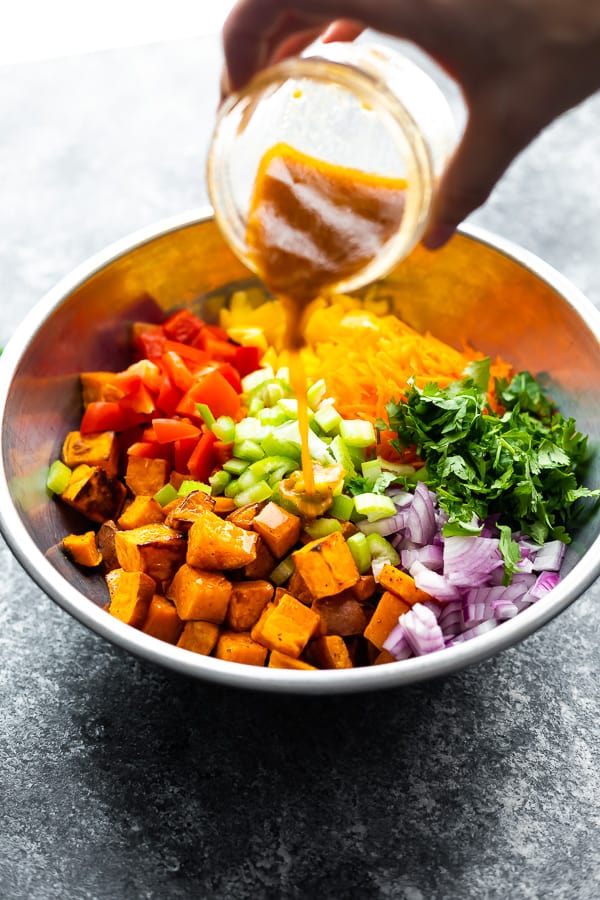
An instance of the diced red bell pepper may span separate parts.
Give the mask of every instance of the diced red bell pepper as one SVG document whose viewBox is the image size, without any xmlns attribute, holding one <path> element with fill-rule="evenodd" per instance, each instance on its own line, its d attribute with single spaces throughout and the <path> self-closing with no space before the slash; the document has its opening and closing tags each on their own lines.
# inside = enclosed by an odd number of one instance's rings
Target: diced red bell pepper
<svg viewBox="0 0 600 900">
<path fill-rule="evenodd" d="M 235 357 L 232 362 L 242 378 L 259 368 L 263 352 L 261 349 L 255 346 L 241 346 L 236 346 L 236 352 Z"/>
<path fill-rule="evenodd" d="M 147 389 L 156 394 L 159 392 L 162 381 L 162 375 L 159 366 L 154 362 L 149 359 L 142 359 L 137 362 L 132 364 L 127 368 L 126 372 L 140 377 L 142 382 Z"/>
<path fill-rule="evenodd" d="M 174 385 L 183 392 L 187 391 L 192 385 L 194 380 L 192 374 L 180 356 L 172 350 L 168 350 L 161 356 L 161 363 L 165 371 Z"/>
<path fill-rule="evenodd" d="M 198 438 L 185 438 L 177 440 L 173 443 L 173 465 L 176 472 L 185 473 L 188 471 L 188 461 L 198 442 Z"/>
<path fill-rule="evenodd" d="M 223 377 L 225 378 L 238 394 L 242 394 L 242 385 L 241 378 L 236 368 L 228 362 L 217 362 L 215 365 L 216 370 L 220 372 Z"/>
<path fill-rule="evenodd" d="M 182 391 L 173 385 L 168 375 L 164 374 L 162 384 L 158 395 L 156 399 L 156 407 L 168 416 L 173 416 L 179 403 L 183 395 Z"/>
<path fill-rule="evenodd" d="M 164 346 L 166 339 L 166 335 L 160 326 L 145 326 L 146 330 L 136 330 L 136 326 L 134 323 L 134 331 L 133 344 L 140 357 L 155 361 L 160 359 L 164 351 Z M 143 327 L 138 324 L 137 329 Z"/>
<path fill-rule="evenodd" d="M 239 414 L 240 408 L 240 399 L 238 394 L 229 382 L 220 371 L 213 370 L 204 374 L 197 383 L 188 390 L 177 407 L 176 412 L 180 415 L 188 415 L 198 418 L 196 404 L 201 403 L 206 404 L 216 418 L 222 415 L 230 416 L 235 419 Z"/>
<path fill-rule="evenodd" d="M 135 412 L 144 415 L 147 419 L 155 413 L 156 409 L 154 397 L 141 381 L 140 381 L 136 390 L 128 394 L 119 401 L 124 408 L 131 409 Z"/>
<path fill-rule="evenodd" d="M 210 357 L 205 351 L 173 340 L 166 340 L 164 347 L 164 351 L 174 351 L 185 361 L 186 365 L 193 363 L 200 366 L 204 366 L 210 363 Z"/>
<path fill-rule="evenodd" d="M 161 444 L 170 443 L 176 440 L 191 438 L 199 438 L 201 434 L 200 428 L 185 420 L 170 418 L 154 418 L 152 426 L 156 437 L 156 441 Z"/>
<path fill-rule="evenodd" d="M 172 456 L 171 449 L 168 445 L 161 445 L 154 441 L 142 441 L 131 444 L 127 450 L 127 455 L 134 456 L 157 459 L 165 459 L 170 461 Z"/>
<path fill-rule="evenodd" d="M 192 478 L 199 481 L 206 482 L 217 464 L 217 458 L 214 447 L 216 440 L 215 436 L 211 431 L 203 434 L 189 458 L 187 467 Z"/>
<path fill-rule="evenodd" d="M 204 327 L 204 322 L 188 310 L 183 309 L 174 313 L 166 319 L 162 326 L 166 335 L 174 341 L 185 343 L 190 343 L 201 332 Z"/>
<path fill-rule="evenodd" d="M 84 434 L 102 431 L 109 431 L 122 432 L 146 421 L 147 417 L 137 413 L 133 410 L 123 407 L 119 401 L 95 401 L 88 404 L 84 412 L 80 425 L 80 432 Z"/>
<path fill-rule="evenodd" d="M 216 440 L 214 444 L 214 449 L 218 464 L 221 466 L 231 458 L 233 454 L 233 443 L 228 443 L 218 440 Z"/>
</svg>

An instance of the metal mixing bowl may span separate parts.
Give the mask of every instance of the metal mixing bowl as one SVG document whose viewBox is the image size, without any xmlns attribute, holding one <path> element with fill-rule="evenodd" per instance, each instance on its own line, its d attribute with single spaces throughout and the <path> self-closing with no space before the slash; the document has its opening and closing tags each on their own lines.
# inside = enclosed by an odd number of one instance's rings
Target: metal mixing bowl
<svg viewBox="0 0 600 900">
<path fill-rule="evenodd" d="M 388 688 L 455 672 L 517 643 L 560 613 L 590 585 L 600 572 L 600 515 L 595 515 L 576 535 L 566 554 L 563 581 L 544 599 L 492 631 L 463 644 L 424 657 L 368 668 L 331 671 L 291 671 L 252 667 L 209 658 L 163 643 L 121 623 L 102 609 L 108 598 L 102 576 L 87 576 L 66 560 L 58 547 L 64 535 L 78 525 L 71 511 L 50 499 L 44 485 L 49 463 L 59 455 L 65 433 L 78 427 L 81 412 L 78 375 L 81 370 L 118 370 L 129 362 L 129 324 L 134 320 L 159 321 L 168 311 L 186 304 L 214 319 L 227 292 L 219 289 L 252 277 L 223 243 L 209 209 L 164 222 L 120 241 L 75 270 L 40 301 L 11 340 L 0 361 L 0 414 L 2 425 L 2 451 L 0 463 L 0 525 L 6 541 L 27 572 L 52 599 L 90 629 L 135 654 L 188 675 L 233 686 L 281 692 L 324 693 L 351 692 Z M 565 278 L 531 254 L 478 229 L 464 228 L 445 249 L 431 254 L 420 248 L 387 279 L 397 314 L 418 330 L 426 330 L 460 348 L 465 342 L 492 356 L 500 353 L 518 369 L 526 368 L 542 378 L 563 412 L 576 418 L 579 429 L 589 434 L 592 445 L 600 445 L 600 314 Z M 600 485 L 600 459 L 593 460 L 585 482 Z"/>
</svg>

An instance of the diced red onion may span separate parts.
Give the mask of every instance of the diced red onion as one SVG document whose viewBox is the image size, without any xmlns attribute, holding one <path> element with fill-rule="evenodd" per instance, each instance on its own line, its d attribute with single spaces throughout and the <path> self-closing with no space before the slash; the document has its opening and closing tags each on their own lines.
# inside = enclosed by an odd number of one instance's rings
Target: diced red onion
<svg viewBox="0 0 600 900">
<path fill-rule="evenodd" d="M 442 545 L 434 544 L 430 544 L 423 547 L 404 549 L 401 550 L 401 562 L 404 569 L 409 570 L 415 561 L 419 561 L 428 568 L 438 572 L 442 570 L 443 564 L 443 552 Z"/>
<path fill-rule="evenodd" d="M 386 489 L 386 495 L 390 497 L 398 508 L 402 509 L 411 505 L 413 500 L 413 495 L 411 492 L 394 489 Z"/>
<path fill-rule="evenodd" d="M 423 602 L 422 606 L 423 605 L 429 609 L 435 616 L 438 621 L 440 617 L 443 607 L 434 600 L 428 600 Z"/>
<path fill-rule="evenodd" d="M 430 491 L 420 480 L 416 485 L 412 503 L 408 509 L 406 516 L 405 527 L 407 535 L 413 542 L 423 545 L 432 543 L 436 530 L 435 510 Z"/>
<path fill-rule="evenodd" d="M 444 648 L 444 637 L 433 612 L 422 604 L 418 603 L 399 618 L 408 642 L 416 655 L 422 655 Z"/>
<path fill-rule="evenodd" d="M 537 578 L 535 584 L 530 588 L 525 597 L 532 598 L 535 602 L 551 590 L 559 583 L 560 577 L 556 572 L 542 571 Z"/>
<path fill-rule="evenodd" d="M 413 651 L 411 646 L 408 641 L 402 624 L 399 622 L 390 633 L 388 637 L 383 644 L 383 649 L 387 650 L 396 660 L 406 659 L 413 655 Z"/>
<path fill-rule="evenodd" d="M 498 621 L 494 619 L 490 619 L 461 633 L 451 640 L 446 642 L 445 646 L 452 646 L 486 633 L 490 631 L 498 625 Z"/>
<path fill-rule="evenodd" d="M 454 536 L 446 538 L 444 545 L 443 558 L 444 563 L 443 570 L 444 575 L 451 584 L 463 587 L 470 587 L 485 584 L 491 572 L 504 565 L 499 549 L 499 540 L 492 538 L 484 538 L 477 536 Z"/>
<path fill-rule="evenodd" d="M 559 571 L 565 554 L 566 546 L 562 541 L 554 540 L 545 543 L 534 555 L 532 566 L 533 571 L 552 571 L 557 572 Z"/>
<path fill-rule="evenodd" d="M 459 599 L 460 595 L 458 588 L 450 584 L 446 578 L 440 573 L 434 572 L 426 567 L 417 560 L 411 567 L 409 571 L 414 580 L 417 587 L 430 595 L 442 603 L 454 600 Z"/>
<path fill-rule="evenodd" d="M 387 561 L 384 557 L 380 557 L 378 558 L 374 558 L 371 563 L 371 567 L 373 576 L 376 582 L 380 581 L 379 580 L 379 576 L 384 566 L 386 565 Z"/>
<path fill-rule="evenodd" d="M 405 526 L 405 513 L 400 512 L 395 515 L 372 522 L 366 520 L 362 520 L 357 523 L 357 527 L 366 535 L 376 533 L 385 537 L 400 532 Z"/>
</svg>

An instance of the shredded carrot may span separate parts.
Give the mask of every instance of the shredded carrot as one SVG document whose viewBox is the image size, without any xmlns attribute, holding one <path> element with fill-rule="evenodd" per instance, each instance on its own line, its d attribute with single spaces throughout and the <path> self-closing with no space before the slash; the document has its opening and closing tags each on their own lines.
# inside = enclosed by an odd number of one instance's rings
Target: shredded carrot
<svg viewBox="0 0 600 900">
<path fill-rule="evenodd" d="M 385 405 L 392 399 L 398 401 L 404 396 L 410 377 L 420 387 L 434 380 L 441 388 L 461 378 L 469 362 L 484 358 L 483 354 L 466 345 L 461 352 L 428 333 L 420 334 L 393 315 L 377 316 L 363 310 L 346 311 L 341 305 L 334 305 L 314 311 L 307 329 L 308 348 L 304 351 L 306 372 L 325 379 L 328 395 L 335 399 L 336 407 L 344 418 L 358 418 L 370 420 L 385 419 Z M 507 377 L 511 370 L 509 364 L 500 358 L 491 363 L 490 398 L 495 377 Z"/>
</svg>

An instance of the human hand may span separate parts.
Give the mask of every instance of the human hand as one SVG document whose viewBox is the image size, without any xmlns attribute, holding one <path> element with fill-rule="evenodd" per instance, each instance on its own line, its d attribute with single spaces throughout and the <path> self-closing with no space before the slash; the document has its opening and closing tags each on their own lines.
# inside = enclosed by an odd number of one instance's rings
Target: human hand
<svg viewBox="0 0 600 900">
<path fill-rule="evenodd" d="M 258 70 L 275 61 L 297 53 L 319 36 L 326 40 L 353 40 L 366 26 L 417 43 L 461 85 L 469 116 L 464 134 L 442 178 L 423 243 L 432 250 L 443 245 L 465 217 L 485 202 L 500 177 L 518 154 L 555 118 L 600 89 L 600 0 L 487 0 L 356 0 L 239 0 L 225 23 L 223 34 L 228 89 L 240 89 Z"/>
</svg>

